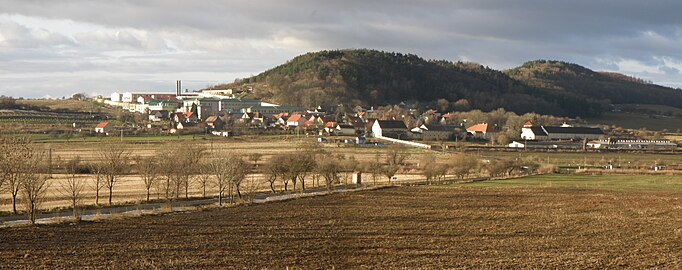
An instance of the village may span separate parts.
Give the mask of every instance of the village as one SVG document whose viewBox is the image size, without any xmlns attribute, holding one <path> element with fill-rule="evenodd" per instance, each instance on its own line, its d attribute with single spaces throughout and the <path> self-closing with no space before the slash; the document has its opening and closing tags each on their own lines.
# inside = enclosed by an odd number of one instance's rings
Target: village
<svg viewBox="0 0 682 270">
<path fill-rule="evenodd" d="M 181 81 L 176 81 L 176 93 L 124 92 L 111 94 L 109 98 L 97 97 L 97 101 L 130 113 L 141 114 L 143 121 L 137 125 L 149 133 L 174 135 L 185 134 L 208 134 L 224 137 L 239 135 L 280 134 L 293 134 L 319 137 L 318 142 L 338 142 L 368 146 L 375 146 L 387 143 L 396 143 L 412 147 L 443 150 L 458 142 L 470 142 L 474 145 L 504 147 L 511 149 L 564 149 L 569 150 L 604 149 L 674 149 L 678 145 L 670 140 L 641 138 L 631 135 L 614 135 L 605 133 L 600 127 L 576 126 L 566 123 L 551 125 L 535 124 L 529 119 L 519 128 L 483 122 L 473 122 L 468 119 L 456 119 L 454 112 L 440 112 L 432 108 L 422 112 L 396 104 L 396 112 L 357 106 L 351 110 L 344 108 L 307 108 L 269 103 L 255 99 L 242 97 L 245 93 L 228 90 L 205 90 L 192 92 L 182 91 Z M 117 126 L 109 121 L 102 121 L 94 127 L 94 132 L 101 136 L 122 136 L 131 128 L 124 126 Z"/>
</svg>

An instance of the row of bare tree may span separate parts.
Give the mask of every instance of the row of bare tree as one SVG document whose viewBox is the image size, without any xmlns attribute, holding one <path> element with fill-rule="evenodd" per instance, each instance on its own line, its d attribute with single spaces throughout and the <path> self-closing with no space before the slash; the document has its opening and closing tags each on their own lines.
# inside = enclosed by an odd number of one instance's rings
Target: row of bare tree
<svg viewBox="0 0 682 270">
<path fill-rule="evenodd" d="M 19 194 L 23 199 L 27 213 L 31 224 L 35 223 L 36 215 L 49 184 L 47 180 L 49 176 L 45 173 L 45 151 L 35 148 L 28 139 L 24 138 L 6 137 L 8 138 L 0 138 L 0 188 L 9 191 L 12 197 L 13 212 L 17 214 L 17 203 Z"/>
</svg>

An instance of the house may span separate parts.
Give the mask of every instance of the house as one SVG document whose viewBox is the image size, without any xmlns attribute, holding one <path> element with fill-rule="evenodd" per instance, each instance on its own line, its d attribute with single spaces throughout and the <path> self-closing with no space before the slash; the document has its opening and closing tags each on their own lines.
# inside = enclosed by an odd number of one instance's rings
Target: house
<svg viewBox="0 0 682 270">
<path fill-rule="evenodd" d="M 372 126 L 372 130 L 373 136 L 378 138 L 383 137 L 387 137 L 399 139 L 406 137 L 408 132 L 407 126 L 405 125 L 403 121 L 397 120 L 375 120 Z"/>
<path fill-rule="evenodd" d="M 354 127 L 354 126 L 347 124 L 338 124 L 335 129 L 336 129 L 335 133 L 338 135 L 342 135 L 351 136 L 356 135 L 356 131 Z"/>
<path fill-rule="evenodd" d="M 198 118 L 196 114 L 192 112 L 184 112 L 185 121 L 188 122 L 197 122 Z"/>
<path fill-rule="evenodd" d="M 211 130 L 222 130 L 224 126 L 224 122 L 223 121 L 220 117 L 216 116 L 209 116 L 206 120 L 205 122 L 208 129 L 209 128 Z"/>
<path fill-rule="evenodd" d="M 254 115 L 254 113 L 244 112 L 246 113 L 243 113 L 239 120 L 241 123 L 245 123 L 246 124 L 251 123 Z"/>
<path fill-rule="evenodd" d="M 173 121 L 177 123 L 182 122 L 186 122 L 185 114 L 184 114 L 181 112 L 175 112 L 177 113 L 173 113 L 172 118 L 173 116 Z"/>
<path fill-rule="evenodd" d="M 604 132 L 599 128 L 582 127 L 562 126 L 542 126 L 542 128 L 546 133 L 549 140 L 577 140 L 584 139 L 593 140 L 598 139 L 604 136 Z"/>
<path fill-rule="evenodd" d="M 497 131 L 490 125 L 487 123 L 480 123 L 482 124 L 477 124 L 470 127 L 466 129 L 468 133 L 472 135 L 475 138 L 489 139 L 497 135 Z"/>
<path fill-rule="evenodd" d="M 324 132 L 328 134 L 333 134 L 336 130 L 337 122 L 326 122 L 324 126 Z"/>
<path fill-rule="evenodd" d="M 465 130 L 463 126 L 451 125 L 428 125 L 424 124 L 419 127 L 421 131 L 422 136 L 421 136 L 423 140 L 428 141 L 443 141 L 450 140 L 455 137 L 460 135 L 459 132 Z"/>
<path fill-rule="evenodd" d="M 158 122 L 168 118 L 168 113 L 167 111 L 159 110 L 154 110 L 156 111 L 151 111 L 148 117 L 149 117 L 149 120 L 153 122 Z"/>
<path fill-rule="evenodd" d="M 112 125 L 109 124 L 109 122 L 100 122 L 95 128 L 95 133 L 100 133 L 108 136 L 109 134 L 112 130 L 113 129 Z"/>
<path fill-rule="evenodd" d="M 523 127 L 521 133 L 521 138 L 524 140 L 580 140 L 584 139 L 593 140 L 601 138 L 605 135 L 602 130 L 598 128 L 582 127 L 576 127 L 566 124 L 559 126 L 534 126 L 532 122 L 528 121 Z"/>
<path fill-rule="evenodd" d="M 532 122 L 529 121 L 523 126 L 521 134 L 521 139 L 526 140 L 547 140 L 549 139 L 548 135 L 545 131 L 541 126 L 534 126 L 533 127 Z"/>
<path fill-rule="evenodd" d="M 301 114 L 295 113 L 294 112 L 286 121 L 286 126 L 290 127 L 294 127 L 303 126 L 307 121 Z"/>
</svg>

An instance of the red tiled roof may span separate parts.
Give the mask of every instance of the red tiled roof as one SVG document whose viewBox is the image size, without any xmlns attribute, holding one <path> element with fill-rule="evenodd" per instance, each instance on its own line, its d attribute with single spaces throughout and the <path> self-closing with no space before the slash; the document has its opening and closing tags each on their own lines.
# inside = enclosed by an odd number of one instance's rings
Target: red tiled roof
<svg viewBox="0 0 682 270">
<path fill-rule="evenodd" d="M 486 123 L 481 123 L 483 124 L 477 124 L 468 128 L 467 127 L 467 131 L 472 132 L 479 132 L 484 133 L 495 132 L 495 131 L 490 125 Z"/>
<path fill-rule="evenodd" d="M 287 122 L 298 122 L 302 116 L 303 115 L 297 114 L 292 114 L 287 120 Z"/>
<path fill-rule="evenodd" d="M 101 122 L 95 127 L 98 128 L 105 128 L 108 124 L 108 122 Z"/>
<path fill-rule="evenodd" d="M 332 128 L 334 128 L 335 127 L 337 123 L 332 121 L 330 122 L 325 123 L 325 127 Z"/>
</svg>

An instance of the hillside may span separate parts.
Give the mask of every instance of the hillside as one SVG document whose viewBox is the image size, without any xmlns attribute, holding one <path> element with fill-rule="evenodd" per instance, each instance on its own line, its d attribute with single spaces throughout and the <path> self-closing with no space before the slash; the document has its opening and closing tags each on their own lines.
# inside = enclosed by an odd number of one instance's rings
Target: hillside
<svg viewBox="0 0 682 270">
<path fill-rule="evenodd" d="M 616 73 L 596 72 L 578 65 L 559 61 L 538 60 L 525 63 L 521 66 L 503 72 L 512 78 L 522 82 L 527 85 L 538 88 L 550 93 L 570 93 L 577 96 L 592 99 L 604 104 L 649 104 L 664 105 L 682 108 L 682 91 L 657 85 L 635 78 Z"/>
<path fill-rule="evenodd" d="M 214 88 L 252 88 L 251 96 L 274 102 L 310 107 L 323 106 L 334 106 L 340 103 L 351 105 L 376 106 L 409 102 L 418 102 L 423 105 L 435 104 L 437 99 L 445 99 L 452 103 L 465 98 L 472 108 L 487 110 L 501 108 L 518 113 L 534 112 L 553 115 L 591 117 L 601 115 L 611 103 L 640 103 L 663 104 L 682 108 L 682 92 L 673 89 L 641 83 L 628 77 L 594 72 L 588 69 L 575 65 L 568 69 L 543 67 L 542 63 L 566 63 L 543 61 L 529 62 L 520 67 L 502 72 L 473 63 L 426 60 L 411 54 L 391 53 L 372 50 L 338 50 L 315 52 L 299 56 L 281 65 L 250 78 L 244 79 L 235 84 L 223 85 Z M 634 98 L 645 102 L 632 102 Z"/>
</svg>

